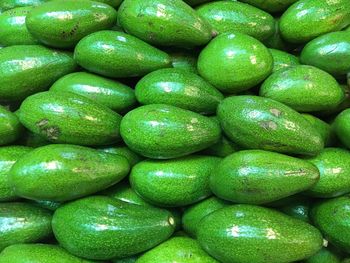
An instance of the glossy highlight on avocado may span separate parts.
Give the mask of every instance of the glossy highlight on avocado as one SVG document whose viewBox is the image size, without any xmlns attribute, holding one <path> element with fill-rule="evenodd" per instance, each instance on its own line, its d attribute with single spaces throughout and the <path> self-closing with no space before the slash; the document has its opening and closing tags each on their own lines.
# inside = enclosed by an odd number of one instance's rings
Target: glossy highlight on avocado
<svg viewBox="0 0 350 263">
<path fill-rule="evenodd" d="M 3 12 L 7 10 L 13 9 L 17 7 L 34 6 L 36 6 L 40 5 L 45 2 L 49 1 L 51 0 L 2 0 L 0 3 L 0 12 Z"/>
</svg>

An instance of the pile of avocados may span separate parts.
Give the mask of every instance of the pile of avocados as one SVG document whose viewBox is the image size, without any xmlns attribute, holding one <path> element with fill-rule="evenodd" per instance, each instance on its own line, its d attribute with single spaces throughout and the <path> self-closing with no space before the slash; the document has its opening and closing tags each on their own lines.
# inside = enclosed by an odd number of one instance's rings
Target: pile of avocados
<svg viewBox="0 0 350 263">
<path fill-rule="evenodd" d="M 0 263 L 293 263 L 350 263 L 350 0 L 57 0 L 0 0 Z"/>
</svg>

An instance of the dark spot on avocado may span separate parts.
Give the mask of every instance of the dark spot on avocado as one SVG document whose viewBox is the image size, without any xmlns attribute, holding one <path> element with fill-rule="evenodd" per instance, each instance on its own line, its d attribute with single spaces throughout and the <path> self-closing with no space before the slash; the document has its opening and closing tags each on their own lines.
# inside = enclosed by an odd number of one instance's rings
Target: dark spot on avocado
<svg viewBox="0 0 350 263">
<path fill-rule="evenodd" d="M 60 129 L 56 126 L 53 126 L 45 128 L 41 131 L 44 132 L 48 139 L 53 140 L 57 140 L 60 134 Z"/>
<path fill-rule="evenodd" d="M 279 117 L 283 114 L 282 113 L 280 110 L 273 108 L 271 109 L 270 110 L 270 111 L 274 116 Z"/>
<path fill-rule="evenodd" d="M 310 81 L 311 80 L 311 76 L 310 75 L 306 75 L 302 78 L 306 81 Z"/>
<path fill-rule="evenodd" d="M 36 121 L 36 125 L 40 128 L 43 126 L 47 125 L 49 121 L 47 120 L 49 119 L 43 119 L 41 120 L 37 122 Z"/>
<path fill-rule="evenodd" d="M 148 25 L 152 27 L 154 25 L 152 21 L 150 21 L 149 20 Z"/>
<path fill-rule="evenodd" d="M 275 122 L 271 121 L 263 121 L 259 122 L 260 127 L 264 128 L 266 130 L 276 130 L 277 128 L 277 124 Z"/>
</svg>

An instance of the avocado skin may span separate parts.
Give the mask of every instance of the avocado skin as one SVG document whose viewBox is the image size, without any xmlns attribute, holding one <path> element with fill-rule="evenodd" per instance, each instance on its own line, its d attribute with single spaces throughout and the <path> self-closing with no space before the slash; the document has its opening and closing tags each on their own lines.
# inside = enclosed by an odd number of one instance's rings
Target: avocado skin
<svg viewBox="0 0 350 263">
<path fill-rule="evenodd" d="M 51 0 L 2 0 L 0 3 L 0 13 L 4 12 L 4 11 L 12 9 L 17 7 L 36 6 Z"/>
<path fill-rule="evenodd" d="M 109 146 L 98 148 L 98 150 L 108 153 L 115 154 L 125 157 L 128 161 L 130 165 L 130 167 L 132 167 L 136 164 L 144 159 L 144 158 L 131 150 L 126 146 L 122 145 L 116 145 L 114 146 Z"/>
<path fill-rule="evenodd" d="M 38 92 L 43 91 L 49 88 L 51 84 L 61 77 L 76 70 L 76 64 L 69 52 L 64 52 L 51 49 L 38 45 L 17 45 L 0 49 L 0 75 L 2 76 L 0 80 L 0 101 L 10 101 L 8 102 L 20 101 L 24 99 L 28 96 Z"/>
<path fill-rule="evenodd" d="M 323 148 L 323 141 L 321 136 L 302 115 L 285 105 L 279 102 L 266 98 L 248 95 L 242 95 L 225 98 L 219 105 L 217 113 L 222 128 L 229 139 L 243 147 L 250 149 L 259 149 L 287 153 L 314 155 L 318 154 Z"/>
<path fill-rule="evenodd" d="M 323 139 L 325 146 L 335 145 L 335 139 L 336 141 L 335 133 L 330 124 L 310 114 L 305 113 L 301 115 L 308 120 L 312 125 L 321 135 Z"/>
<path fill-rule="evenodd" d="M 83 145 L 108 145 L 120 141 L 119 127 L 122 117 L 117 113 L 106 107 L 80 95 L 69 92 L 58 92 L 50 91 L 35 94 L 27 98 L 21 105 L 19 113 L 19 118 L 21 122 L 26 128 L 51 142 L 58 143 L 65 143 Z"/>
<path fill-rule="evenodd" d="M 118 10 L 118 20 L 123 29 L 128 33 L 135 36 L 144 41 L 155 45 L 168 46 L 183 47 L 187 48 L 191 47 L 204 45 L 210 41 L 215 34 L 207 20 L 198 15 L 193 9 L 181 0 L 124 0 Z"/>
<path fill-rule="evenodd" d="M 82 197 L 104 189 L 120 181 L 128 174 L 130 167 L 126 158 L 121 156 L 107 153 L 81 146 L 74 145 L 52 144 L 35 149 L 21 158 L 11 168 L 9 180 L 11 185 L 18 196 L 36 200 L 61 201 L 66 201 Z"/>
<path fill-rule="evenodd" d="M 20 137 L 24 131 L 23 127 L 20 122 L 17 116 L 13 113 L 8 110 L 4 107 L 0 105 L 0 145 L 5 145 L 11 143 L 12 143 Z"/>
<path fill-rule="evenodd" d="M 137 102 L 135 97 L 134 90 L 127 86 L 119 82 L 96 75 L 91 73 L 85 72 L 77 72 L 66 75 L 59 79 L 51 86 L 50 91 L 65 92 L 70 92 L 81 95 L 101 104 L 119 113 L 123 113 L 128 111 L 135 107 Z"/>
<path fill-rule="evenodd" d="M 294 218 L 302 220 L 308 223 L 311 223 L 310 213 L 313 203 L 312 199 L 308 197 L 302 196 L 299 197 L 294 199 L 289 202 L 281 207 L 279 207 L 279 210 L 287 215 L 288 215 Z"/>
<path fill-rule="evenodd" d="M 174 230 L 174 220 L 171 214 L 165 210 L 126 203 L 109 197 L 97 196 L 91 196 L 64 205 L 56 210 L 52 222 L 53 230 L 56 238 L 62 246 L 74 255 L 89 259 L 104 260 L 109 260 L 113 258 L 121 258 L 131 256 L 149 249 L 159 244 L 169 238 L 172 234 Z"/>
<path fill-rule="evenodd" d="M 215 144 L 211 146 L 206 149 L 204 149 L 201 153 L 205 155 L 215 156 L 220 157 L 225 157 L 241 149 L 240 148 L 240 147 L 228 139 L 227 138 L 226 136 L 222 135 L 220 140 Z"/>
<path fill-rule="evenodd" d="M 226 207 L 213 212 L 202 220 L 198 228 L 198 240 L 205 251 L 218 260 L 223 263 L 237 262 L 238 263 L 272 263 L 291 262 L 301 260 L 311 256 L 321 249 L 323 242 L 321 233 L 314 227 L 300 220 L 292 218 L 274 210 L 257 206 L 240 204 Z"/>
<path fill-rule="evenodd" d="M 324 34 L 335 31 L 339 31 L 350 25 L 350 6 L 348 0 L 337 0 L 333 1 L 323 0 L 299 0 L 288 8 L 281 17 L 280 22 L 280 30 L 283 38 L 289 42 L 294 43 L 304 43 Z"/>
<path fill-rule="evenodd" d="M 9 246 L 14 244 L 27 243 L 34 243 L 49 237 L 52 235 L 51 223 L 52 216 L 50 211 L 27 203 L 12 202 L 10 203 L 0 203 L 0 251 Z"/>
<path fill-rule="evenodd" d="M 225 97 L 214 87 L 196 74 L 179 69 L 168 69 L 161 69 L 148 74 L 141 79 L 137 84 L 135 88 L 135 94 L 138 101 L 142 104 L 166 104 L 189 110 L 203 114 L 214 114 L 219 103 Z"/>
<path fill-rule="evenodd" d="M 197 62 L 198 56 L 195 50 L 178 49 L 170 48 L 167 52 L 171 58 L 172 66 L 174 68 L 178 69 L 182 69 L 188 72 L 198 74 L 197 66 Z"/>
<path fill-rule="evenodd" d="M 275 201 L 308 189 L 314 185 L 319 179 L 319 172 L 316 166 L 304 160 L 273 152 L 258 150 L 244 150 L 232 154 L 227 157 L 220 163 L 215 171 L 210 178 L 210 187 L 214 194 L 220 198 L 236 203 L 261 204 Z"/>
<path fill-rule="evenodd" d="M 137 259 L 136 263 L 152 263 L 156 262 L 169 263 L 177 262 L 178 263 L 195 263 L 199 262 L 204 263 L 220 263 L 208 255 L 200 246 L 197 241 L 188 237 L 173 237 L 154 248 L 148 251 Z"/>
<path fill-rule="evenodd" d="M 340 257 L 332 251 L 331 250 L 326 248 L 322 248 L 321 250 L 314 255 L 302 262 L 307 263 L 341 263 Z"/>
<path fill-rule="evenodd" d="M 0 263 L 29 263 L 33 262 L 48 263 L 92 263 L 97 261 L 85 260 L 74 256 L 70 254 L 62 248 L 57 245 L 53 245 L 36 243 L 37 244 L 18 244 L 7 247 L 0 255 Z"/>
<path fill-rule="evenodd" d="M 281 50 L 270 48 L 269 49 L 269 50 L 273 58 L 274 63 L 273 68 L 273 72 L 275 72 L 281 69 L 292 66 L 300 65 L 299 58 L 293 55 Z"/>
<path fill-rule="evenodd" d="M 22 156 L 30 152 L 33 148 L 22 146 L 5 146 L 0 148 L 0 202 L 8 201 L 12 201 L 17 198 L 12 188 L 9 183 L 9 173 L 13 164 L 19 160 Z"/>
<path fill-rule="evenodd" d="M 289 6 L 299 0 L 286 0 L 282 1 L 278 0 L 241 0 L 241 1 L 252 5 L 257 7 L 270 13 L 282 12 L 286 10 Z"/>
<path fill-rule="evenodd" d="M 333 127 L 337 136 L 342 143 L 349 149 L 350 149 L 350 135 L 349 137 L 350 131 L 350 109 L 346 109 L 339 113 L 333 123 Z"/>
<path fill-rule="evenodd" d="M 158 159 L 169 159 L 184 156 L 204 149 L 214 144 L 220 139 L 221 131 L 219 124 L 209 118 L 193 112 L 169 105 L 159 104 L 151 104 L 136 108 L 125 115 L 121 123 L 121 127 L 120 131 L 123 139 L 130 149 L 146 157 Z"/>
</svg>

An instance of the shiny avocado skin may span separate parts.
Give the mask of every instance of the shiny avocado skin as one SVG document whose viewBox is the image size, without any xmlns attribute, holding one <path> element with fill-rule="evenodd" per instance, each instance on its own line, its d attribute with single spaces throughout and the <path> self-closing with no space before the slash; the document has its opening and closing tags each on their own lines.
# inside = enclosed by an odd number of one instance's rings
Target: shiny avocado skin
<svg viewBox="0 0 350 263">
<path fill-rule="evenodd" d="M 280 26 L 282 37 L 289 42 L 294 43 L 305 43 L 323 34 L 335 31 L 339 31 L 350 25 L 350 6 L 347 0 L 337 0 L 333 1 L 321 0 L 299 0 L 286 10 L 281 17 Z"/>
<path fill-rule="evenodd" d="M 173 237 L 154 248 L 148 251 L 137 259 L 136 263 L 152 263 L 156 262 L 169 263 L 177 262 L 178 263 L 219 263 L 219 262 L 207 254 L 200 246 L 197 241 L 191 238 L 187 237 Z"/>
<path fill-rule="evenodd" d="M 27 14 L 35 7 L 31 6 L 28 6 L 26 7 L 18 7 L 4 12 L 0 14 L 0 26 L 2 29 L 0 33 L 0 45 L 4 46 L 21 45 L 34 45 L 39 43 L 27 30 L 25 22 Z"/>
<path fill-rule="evenodd" d="M 232 154 L 227 157 L 220 163 L 215 171 L 210 178 L 210 187 L 214 194 L 220 198 L 236 203 L 261 204 L 275 201 L 308 189 L 314 185 L 319 179 L 319 172 L 316 166 L 304 160 L 278 153 L 259 150 L 244 150 Z"/>
<path fill-rule="evenodd" d="M 165 210 L 126 203 L 109 197 L 97 196 L 91 196 L 67 204 L 57 209 L 53 217 L 52 223 L 54 234 L 60 245 L 74 255 L 89 259 L 104 260 L 127 257 L 148 250 L 164 241 L 170 237 L 174 230 L 174 219 L 170 213 Z"/>
<path fill-rule="evenodd" d="M 308 43 L 302 50 L 300 58 L 302 63 L 314 66 L 319 68 L 335 76 L 340 76 L 344 75 L 350 71 L 350 32 L 332 32 L 327 34 L 319 36 Z"/>
<path fill-rule="evenodd" d="M 299 0 L 286 0 L 282 1 L 278 0 L 241 0 L 241 1 L 252 5 L 257 7 L 270 13 L 282 12 L 285 10 L 292 4 Z"/>
<path fill-rule="evenodd" d="M 295 200 L 292 200 L 287 204 L 279 208 L 280 211 L 294 218 L 299 219 L 308 223 L 311 223 L 310 213 L 313 203 L 311 199 L 307 197 L 302 196 L 298 198 L 295 198 Z"/>
<path fill-rule="evenodd" d="M 70 254 L 62 248 L 57 245 L 42 244 L 39 243 L 35 244 L 18 244 L 7 247 L 0 255 L 0 263 L 29 263 L 33 262 L 48 263 L 92 263 L 97 261 L 85 260 L 74 256 Z"/>
<path fill-rule="evenodd" d="M 259 92 L 260 96 L 270 98 L 283 103 L 296 110 L 302 112 L 311 112 L 320 111 L 335 107 L 341 103 L 344 99 L 344 92 L 336 80 L 328 73 L 315 67 L 307 65 L 296 65 L 298 66 L 289 67 L 274 73 L 267 78 L 262 84 Z"/>
<path fill-rule="evenodd" d="M 81 39 L 75 48 L 74 57 L 78 64 L 89 71 L 108 77 L 116 78 L 142 76 L 157 69 L 166 68 L 171 66 L 171 60 L 169 55 L 162 51 L 150 45 L 135 37 L 122 32 L 110 31 L 106 30 L 93 33 Z"/>
<path fill-rule="evenodd" d="M 18 139 L 21 135 L 23 131 L 23 127 L 19 121 L 18 117 L 13 113 L 8 110 L 4 107 L 0 105 L 0 145 L 5 145 L 13 142 Z"/>
<path fill-rule="evenodd" d="M 12 188 L 9 183 L 9 174 L 10 170 L 14 163 L 18 161 L 21 157 L 30 152 L 33 148 L 22 146 L 7 146 L 3 147 L 0 147 L 0 202 L 9 201 L 15 200 L 17 198 Z"/>
<path fill-rule="evenodd" d="M 209 179 L 210 175 L 216 168 L 221 159 L 217 157 L 207 156 L 196 156 L 192 155 L 181 158 L 169 160 L 146 160 L 141 162 L 134 166 L 130 174 L 130 182 L 133 189 L 143 198 L 147 201 L 156 205 L 161 206 L 179 207 L 195 203 L 211 195 L 209 184 Z M 159 176 L 160 173 L 164 176 Z"/>
<path fill-rule="evenodd" d="M 134 90 L 120 82 L 105 78 L 91 73 L 85 72 L 77 72 L 66 75 L 59 79 L 51 86 L 50 90 L 60 92 L 70 92 L 78 94 L 93 100 L 119 113 L 124 113 L 131 109 L 135 106 L 137 102 L 135 97 Z"/>
<path fill-rule="evenodd" d="M 214 144 L 220 139 L 221 131 L 219 124 L 209 118 L 193 112 L 169 105 L 159 104 L 152 104 L 139 107 L 127 113 L 124 117 L 121 123 L 121 127 L 120 131 L 123 139 L 130 149 L 146 157 L 158 159 L 166 159 L 180 157 L 202 150 Z"/>
<path fill-rule="evenodd" d="M 125 157 L 128 161 L 131 167 L 132 167 L 136 164 L 144 159 L 143 157 L 129 149 L 127 146 L 121 145 L 117 145 L 115 146 L 110 146 L 99 148 L 97 149 L 99 150 L 107 153 L 116 154 Z"/>
<path fill-rule="evenodd" d="M 314 255 L 302 262 L 307 263 L 341 263 L 340 257 L 330 250 L 326 248 L 323 248 Z"/>
<path fill-rule="evenodd" d="M 335 137 L 335 133 L 332 128 L 331 125 L 324 121 L 310 114 L 307 114 L 305 113 L 301 115 L 308 120 L 313 126 L 321 135 L 323 139 L 325 146 L 328 146 L 333 145 L 336 138 Z"/>
<path fill-rule="evenodd" d="M 80 95 L 68 92 L 56 92 L 50 91 L 38 93 L 27 98 L 21 105 L 19 113 L 19 118 L 22 124 L 31 131 L 54 143 L 66 143 L 82 145 L 105 145 L 120 141 L 119 127 L 122 117 L 105 106 L 97 103 Z"/>
<path fill-rule="evenodd" d="M 11 9 L 18 7 L 33 6 L 37 6 L 51 0 L 2 0 L 0 3 L 0 13 L 5 11 Z"/>
<path fill-rule="evenodd" d="M 349 137 L 350 131 L 350 109 L 346 109 L 339 113 L 333 123 L 333 127 L 337 136 L 344 145 L 349 149 L 350 149 L 350 135 Z"/>
<path fill-rule="evenodd" d="M 147 42 L 155 45 L 183 47 L 187 48 L 195 46 L 200 46 L 208 43 L 215 34 L 207 21 L 199 15 L 189 6 L 181 0 L 174 0 L 170 1 L 166 0 L 124 0 L 121 5 L 118 11 L 118 20 L 123 29 L 127 32 Z"/>
<path fill-rule="evenodd" d="M 270 52 L 272 55 L 274 63 L 273 70 L 273 72 L 275 72 L 281 69 L 292 66 L 300 65 L 299 58 L 293 55 L 283 51 L 277 49 L 269 48 Z"/>
<path fill-rule="evenodd" d="M 203 114 L 214 114 L 219 103 L 225 97 L 214 87 L 199 76 L 198 75 L 181 69 L 170 68 L 168 69 L 161 69 L 148 74 L 138 82 L 135 88 L 135 94 L 138 101 L 142 104 L 168 104 Z"/>
<path fill-rule="evenodd" d="M 126 158 L 121 156 L 107 153 L 81 146 L 74 145 L 52 144 L 35 149 L 23 157 L 12 166 L 9 179 L 11 185 L 18 196 L 36 200 L 63 201 L 71 200 L 91 194 L 104 189 L 120 181 L 128 174 L 130 167 Z"/>
<path fill-rule="evenodd" d="M 0 80 L 0 101 L 20 101 L 24 99 L 28 96 L 38 92 L 43 91 L 49 88 L 51 84 L 61 77 L 76 70 L 76 64 L 70 53 L 51 49 L 38 45 L 17 45 L 0 49 L 0 75 L 2 76 Z"/>
<path fill-rule="evenodd" d="M 0 203 L 0 251 L 9 246 L 14 244 L 25 243 L 34 243 L 49 237 L 52 234 L 51 223 L 52 216 L 50 211 L 30 204 L 15 202 L 9 203 Z"/>
<path fill-rule="evenodd" d="M 243 95 L 239 96 L 235 96 L 224 99 L 219 105 L 217 113 L 222 128 L 229 139 L 243 147 L 250 149 L 259 149 L 288 153 L 312 155 L 318 154 L 323 148 L 323 141 L 321 136 L 304 117 L 297 112 L 285 105 L 276 101 L 266 98 L 248 95 Z"/>
<path fill-rule="evenodd" d="M 251 36 L 259 40 L 264 40 L 273 35 L 275 28 L 275 20 L 270 14 L 255 7 L 247 4 L 234 1 L 215 1 L 199 6 L 196 10 L 199 15 L 206 19 L 219 34 L 229 32 L 240 32 Z"/>
<path fill-rule="evenodd" d="M 198 228 L 198 240 L 202 247 L 212 256 L 223 263 L 239 262 L 244 263 L 252 262 L 267 263 L 291 262 L 301 260 L 309 257 L 316 253 L 322 247 L 323 241 L 321 233 L 314 227 L 300 220 L 292 218 L 279 212 L 266 208 L 257 206 L 240 204 L 226 207 L 213 212 L 202 220 Z"/>
</svg>

